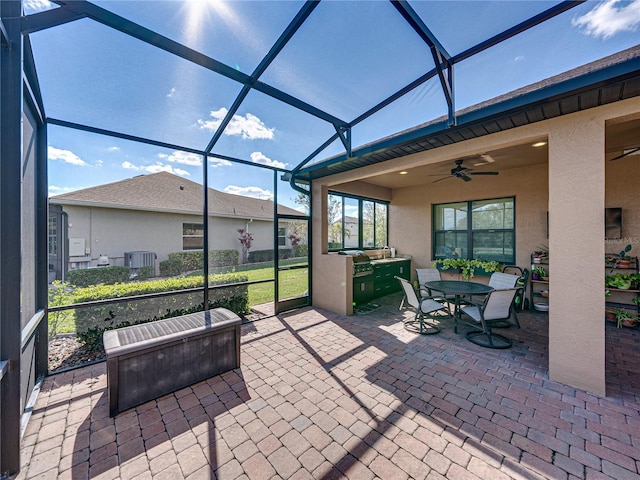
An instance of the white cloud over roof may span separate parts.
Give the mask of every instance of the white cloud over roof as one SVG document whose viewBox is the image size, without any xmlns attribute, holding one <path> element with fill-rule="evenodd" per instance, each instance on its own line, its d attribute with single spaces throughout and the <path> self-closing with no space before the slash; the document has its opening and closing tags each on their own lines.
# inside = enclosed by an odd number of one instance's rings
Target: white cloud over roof
<svg viewBox="0 0 640 480">
<path fill-rule="evenodd" d="M 260 118 L 252 114 L 248 113 L 244 116 L 235 114 L 225 129 L 224 134 L 229 136 L 240 135 L 245 139 L 273 139 L 275 128 L 268 128 Z M 223 107 L 218 110 L 210 112 L 210 116 L 215 120 L 205 120 L 199 119 L 198 123 L 202 129 L 206 129 L 212 131 L 216 131 L 229 111 Z"/>
<path fill-rule="evenodd" d="M 58 160 L 70 164 L 80 166 L 88 166 L 88 164 L 74 153 L 69 150 L 64 150 L 49 146 L 48 149 L 48 156 L 49 160 Z"/>
<path fill-rule="evenodd" d="M 138 166 L 128 161 L 123 161 L 121 166 L 126 169 L 130 169 L 138 171 L 144 171 L 150 173 L 167 172 L 175 175 L 184 176 L 188 176 L 191 174 L 189 172 L 180 168 L 175 168 L 171 165 L 158 162 L 153 165 L 142 166 Z"/>
<path fill-rule="evenodd" d="M 241 187 L 233 185 L 228 185 L 224 190 L 224 192 L 231 194 L 261 199 L 273 199 L 273 193 L 272 191 L 255 186 Z"/>
<path fill-rule="evenodd" d="M 584 28 L 586 34 L 597 38 L 601 37 L 604 39 L 610 38 L 618 33 L 628 31 L 635 31 L 640 23 L 640 0 L 633 0 L 630 2 L 624 2 L 620 0 L 608 0 L 599 4 L 583 16 L 577 18 L 572 21 L 573 25 Z"/>
<path fill-rule="evenodd" d="M 192 166 L 202 166 L 202 157 L 196 154 L 180 151 L 174 151 L 171 155 L 163 154 L 158 154 L 158 157 L 168 160 L 169 162 Z"/>
<path fill-rule="evenodd" d="M 265 155 L 261 152 L 251 152 L 251 160 L 255 163 L 272 166 L 278 168 L 284 168 L 288 165 L 283 162 L 271 159 Z"/>
</svg>

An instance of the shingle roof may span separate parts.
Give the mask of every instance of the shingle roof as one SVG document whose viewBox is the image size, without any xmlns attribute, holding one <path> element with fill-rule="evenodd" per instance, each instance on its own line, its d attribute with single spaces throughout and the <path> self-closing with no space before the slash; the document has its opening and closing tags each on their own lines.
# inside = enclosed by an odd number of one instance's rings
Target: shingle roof
<svg viewBox="0 0 640 480">
<path fill-rule="evenodd" d="M 202 185 L 167 172 L 161 172 L 153 174 L 142 175 L 116 182 L 101 185 L 54 196 L 49 199 L 51 204 L 96 206 L 99 207 L 201 214 L 203 207 L 203 192 Z M 218 216 L 263 219 L 272 219 L 274 212 L 274 203 L 270 200 L 264 200 L 226 193 L 208 188 L 208 203 L 209 215 Z M 289 215 L 302 215 L 299 211 L 278 204 L 278 213 Z"/>
</svg>

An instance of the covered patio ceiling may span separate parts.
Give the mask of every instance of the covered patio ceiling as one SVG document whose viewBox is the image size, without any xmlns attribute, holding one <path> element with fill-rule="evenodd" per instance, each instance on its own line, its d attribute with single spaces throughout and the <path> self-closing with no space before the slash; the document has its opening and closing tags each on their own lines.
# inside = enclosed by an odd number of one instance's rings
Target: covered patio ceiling
<svg viewBox="0 0 640 480">
<path fill-rule="evenodd" d="M 348 170 L 639 94 L 640 53 L 633 35 L 626 31 L 614 42 L 602 42 L 589 31 L 588 19 L 599 5 L 592 2 L 409 2 L 402 0 L 386 2 L 134 2 L 53 0 L 46 8 L 28 11 L 35 3 L 27 1 L 21 29 L 28 37 L 43 97 L 42 111 L 49 124 L 68 128 L 50 130 L 48 143 L 82 148 L 80 140 L 70 138 L 68 131 L 84 131 L 208 157 L 211 164 L 217 160 L 272 167 L 291 172 L 301 182 Z M 600 61 L 599 68 L 579 69 L 582 64 Z M 520 161 L 532 163 L 543 161 L 538 154 Z M 259 133 L 242 129 L 251 121 Z M 262 141 L 259 152 L 247 139 Z M 522 152 L 481 152 L 497 156 Z M 443 164 L 434 173 L 452 168 Z"/>
<path fill-rule="evenodd" d="M 541 138 L 538 144 L 531 142 L 507 147 L 484 151 L 475 155 L 466 156 L 461 158 L 465 167 L 473 169 L 474 173 L 492 171 L 502 172 L 511 169 L 540 164 L 546 164 L 548 160 L 548 150 L 545 139 Z M 455 167 L 454 159 L 444 162 L 405 169 L 397 168 L 393 171 L 363 177 L 360 181 L 387 188 L 398 188 L 429 184 L 447 179 L 447 181 L 457 181 L 450 177 L 450 170 Z M 609 125 L 606 129 L 606 144 L 605 161 L 616 161 L 621 160 L 621 155 L 632 156 L 640 161 L 640 150 L 635 151 L 640 145 L 640 119 L 635 119 Z"/>
</svg>

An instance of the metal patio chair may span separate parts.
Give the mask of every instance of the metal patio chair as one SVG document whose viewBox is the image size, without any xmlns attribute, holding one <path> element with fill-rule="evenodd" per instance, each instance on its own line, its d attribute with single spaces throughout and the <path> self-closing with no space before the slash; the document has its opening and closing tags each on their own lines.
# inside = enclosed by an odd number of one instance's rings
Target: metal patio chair
<svg viewBox="0 0 640 480">
<path fill-rule="evenodd" d="M 517 290 L 516 295 L 524 296 L 523 288 L 518 286 L 518 282 L 522 276 L 520 275 L 507 273 L 495 272 L 491 276 L 488 285 L 496 290 L 516 288 Z M 507 328 L 513 325 L 514 323 L 508 322 L 496 322 L 493 326 L 496 328 Z M 484 298 L 475 297 L 470 300 L 469 304 L 479 306 L 484 302 Z M 515 325 L 520 329 L 520 325 L 517 317 L 515 317 Z"/>
<path fill-rule="evenodd" d="M 404 292 L 408 306 L 415 311 L 415 316 L 413 320 L 408 320 L 404 321 L 404 326 L 406 330 L 416 333 L 427 335 L 435 334 L 441 331 L 438 325 L 426 320 L 435 318 L 430 314 L 439 311 L 443 311 L 448 312 L 448 306 L 433 300 L 433 298 L 421 296 L 419 297 L 411 283 L 402 277 L 394 276 L 400 283 Z"/>
<path fill-rule="evenodd" d="M 422 269 L 416 268 L 415 270 L 419 286 L 420 295 L 424 297 L 430 297 L 439 302 L 443 302 L 447 305 L 448 313 L 450 317 L 452 316 L 449 304 L 451 303 L 455 303 L 455 296 L 447 296 L 438 294 L 434 295 L 432 291 L 424 285 L 426 282 L 435 281 L 441 281 L 441 275 L 439 270 L 435 268 L 430 268 Z"/>
<path fill-rule="evenodd" d="M 472 326 L 472 330 L 466 333 L 466 338 L 473 343 L 487 348 L 502 349 L 508 348 L 512 346 L 512 340 L 506 337 L 493 332 L 491 329 L 498 326 L 503 327 L 505 322 L 513 317 L 516 322 L 510 325 L 515 325 L 520 328 L 516 313 L 513 308 L 513 301 L 519 288 L 509 288 L 507 289 L 496 289 L 487 294 L 482 305 L 469 305 L 461 308 L 461 312 L 471 318 L 471 321 L 463 321 L 468 325 Z"/>
</svg>

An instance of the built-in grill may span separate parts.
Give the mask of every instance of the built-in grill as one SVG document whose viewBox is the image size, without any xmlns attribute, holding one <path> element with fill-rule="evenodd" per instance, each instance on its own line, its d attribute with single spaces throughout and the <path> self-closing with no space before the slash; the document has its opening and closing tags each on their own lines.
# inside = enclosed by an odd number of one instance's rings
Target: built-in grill
<svg viewBox="0 0 640 480">
<path fill-rule="evenodd" d="M 370 259 L 367 255 L 363 254 L 353 254 L 353 277 L 360 277 L 373 275 L 373 266 Z"/>
</svg>

